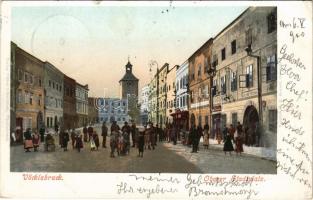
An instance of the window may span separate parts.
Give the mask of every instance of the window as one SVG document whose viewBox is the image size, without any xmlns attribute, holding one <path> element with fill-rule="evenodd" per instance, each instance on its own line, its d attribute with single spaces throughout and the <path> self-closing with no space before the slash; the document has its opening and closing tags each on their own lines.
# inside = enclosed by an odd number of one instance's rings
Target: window
<svg viewBox="0 0 313 200">
<path fill-rule="evenodd" d="M 42 87 L 42 81 L 39 77 L 38 79 L 38 83 L 39 87 Z"/>
<path fill-rule="evenodd" d="M 269 121 L 268 119 L 269 123 L 269 130 L 273 132 L 277 132 L 277 110 L 269 110 Z"/>
<path fill-rule="evenodd" d="M 275 10 L 267 16 L 268 32 L 269 33 L 271 33 L 276 30 L 277 22 L 277 10 L 275 7 Z"/>
<path fill-rule="evenodd" d="M 33 76 L 31 75 L 29 75 L 29 83 L 32 84 L 33 84 Z"/>
<path fill-rule="evenodd" d="M 226 94 L 226 76 L 222 76 L 224 77 L 221 77 L 221 90 L 222 94 Z"/>
<path fill-rule="evenodd" d="M 231 89 L 232 93 L 233 91 L 237 91 L 237 72 L 231 72 Z"/>
<path fill-rule="evenodd" d="M 23 130 L 26 131 L 29 127 L 31 130 L 32 126 L 32 118 L 30 117 L 23 117 Z"/>
<path fill-rule="evenodd" d="M 208 72 L 209 68 L 209 59 L 206 57 L 204 61 L 204 69 L 206 73 Z"/>
<path fill-rule="evenodd" d="M 40 107 L 41 103 L 41 93 L 38 97 L 38 104 Z"/>
<path fill-rule="evenodd" d="M 237 125 L 237 120 L 238 122 L 237 118 L 238 119 L 237 117 L 237 113 L 232 113 L 232 124 L 235 128 Z"/>
<path fill-rule="evenodd" d="M 226 59 L 226 52 L 224 47 L 221 51 L 221 59 L 224 60 Z"/>
<path fill-rule="evenodd" d="M 266 80 L 269 81 L 277 80 L 277 75 L 276 58 L 276 54 L 273 55 L 268 57 L 267 58 L 266 75 Z"/>
<path fill-rule="evenodd" d="M 49 127 L 49 119 L 51 118 L 47 117 L 47 122 L 46 126 Z"/>
<path fill-rule="evenodd" d="M 29 95 L 28 91 L 25 91 L 24 99 L 24 103 L 27 104 L 29 103 Z"/>
<path fill-rule="evenodd" d="M 33 97 L 33 93 L 30 93 L 29 100 L 29 102 L 32 106 Z"/>
<path fill-rule="evenodd" d="M 18 70 L 18 80 L 21 81 L 22 81 L 23 78 L 23 74 L 21 70 Z"/>
<path fill-rule="evenodd" d="M 209 88 L 208 90 L 209 86 L 210 85 L 205 85 L 204 90 L 205 99 L 206 98 L 210 97 L 209 96 L 209 90 L 208 92 Z"/>
<path fill-rule="evenodd" d="M 55 83 L 53 81 L 53 85 L 52 83 L 53 86 L 53 90 L 55 87 Z"/>
<path fill-rule="evenodd" d="M 218 65 L 218 59 L 216 54 L 212 56 L 214 57 L 211 59 L 213 59 L 213 63 L 212 64 L 213 70 L 216 70 L 216 66 Z"/>
<path fill-rule="evenodd" d="M 202 65 L 200 63 L 198 66 L 198 78 L 201 74 L 202 68 Z"/>
<path fill-rule="evenodd" d="M 49 80 L 49 87 L 51 87 L 51 80 Z"/>
<path fill-rule="evenodd" d="M 22 98 L 22 90 L 18 90 L 17 101 L 18 105 L 19 104 L 23 103 Z"/>
<path fill-rule="evenodd" d="M 24 76 L 24 82 L 27 83 L 28 81 L 28 75 L 25 71 Z"/>
<path fill-rule="evenodd" d="M 212 92 L 212 96 L 216 96 L 217 92 L 217 81 L 215 78 L 213 81 L 213 86 L 211 92 Z"/>
<path fill-rule="evenodd" d="M 250 65 L 246 67 L 246 87 L 252 87 L 253 85 L 253 65 Z"/>
<path fill-rule="evenodd" d="M 236 40 L 233 40 L 231 43 L 231 50 L 232 54 L 235 54 L 236 52 Z"/>
</svg>

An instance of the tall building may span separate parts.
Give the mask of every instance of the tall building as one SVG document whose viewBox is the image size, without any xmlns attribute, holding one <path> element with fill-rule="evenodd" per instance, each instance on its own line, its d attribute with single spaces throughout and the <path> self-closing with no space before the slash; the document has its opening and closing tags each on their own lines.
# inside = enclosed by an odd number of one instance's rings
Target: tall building
<svg viewBox="0 0 313 200">
<path fill-rule="evenodd" d="M 157 118 L 158 120 L 158 105 L 159 107 L 158 98 L 158 75 L 156 74 L 152 79 L 149 84 L 149 88 L 148 103 L 148 120 L 154 124 L 156 124 L 158 123 Z"/>
<path fill-rule="evenodd" d="M 44 63 L 40 60 L 25 51 L 17 46 L 16 45 L 15 58 L 15 62 L 17 77 L 17 89 L 16 93 L 17 97 L 16 106 L 16 127 L 18 133 L 23 133 L 28 127 L 34 131 L 44 126 L 44 103 L 43 99 L 44 95 L 44 85 L 43 81 L 44 77 Z"/>
<path fill-rule="evenodd" d="M 45 111 L 44 115 L 46 120 L 46 128 L 55 128 L 55 126 L 62 127 L 63 127 L 63 106 L 64 84 L 63 79 L 64 81 L 64 74 L 49 62 L 45 62 L 44 65 L 44 98 L 45 106 L 44 104 Z"/>
<path fill-rule="evenodd" d="M 189 97 L 188 90 L 188 67 L 189 65 L 188 60 L 179 66 L 176 72 L 176 80 L 175 78 L 176 86 L 176 109 L 174 113 L 172 115 L 176 124 L 181 128 L 184 130 L 189 130 L 189 120 L 188 101 Z"/>
<path fill-rule="evenodd" d="M 210 114 L 210 76 L 208 72 L 210 68 L 211 48 L 213 41 L 211 37 L 207 42 L 202 45 L 188 60 L 189 64 L 189 87 L 190 89 L 189 108 L 190 124 L 194 124 L 197 126 L 199 125 L 203 127 L 205 124 L 209 124 L 211 112 Z"/>
<path fill-rule="evenodd" d="M 245 133 L 244 144 L 251 146 L 257 146 L 268 147 L 273 150 L 276 149 L 277 113 L 277 38 L 276 22 L 277 10 L 275 7 L 250 7 L 219 33 L 215 36 L 212 48 L 212 65 L 215 76 L 213 82 L 213 123 L 214 125 L 213 136 L 220 132 L 224 124 L 231 124 L 236 125 L 239 121 L 243 126 Z"/>
<path fill-rule="evenodd" d="M 88 88 L 88 84 L 86 85 L 82 85 L 76 82 L 76 112 L 78 121 L 77 122 L 78 127 L 82 127 L 86 125 L 88 125 L 88 93 L 89 89 Z"/>
<path fill-rule="evenodd" d="M 166 123 L 166 110 L 167 96 L 167 92 L 166 88 L 167 86 L 166 82 L 169 65 L 170 64 L 166 63 L 158 70 L 157 76 L 158 80 L 157 79 L 158 83 L 157 104 L 158 104 L 157 109 L 158 109 L 157 114 L 158 116 L 157 123 L 159 127 L 164 128 L 164 127 Z"/>
<path fill-rule="evenodd" d="M 166 123 L 173 123 L 173 117 L 171 114 L 175 113 L 176 101 L 176 71 L 178 67 L 177 64 L 170 69 L 168 70 L 166 80 Z"/>
<path fill-rule="evenodd" d="M 72 129 L 77 127 L 78 125 L 78 117 L 76 113 L 76 81 L 73 79 L 65 75 L 64 76 L 64 82 L 63 80 L 64 85 L 63 87 L 64 93 L 64 107 L 63 105 L 64 127 L 66 129 Z"/>
<path fill-rule="evenodd" d="M 125 74 L 121 80 L 119 81 L 120 87 L 120 93 L 121 91 L 120 98 L 123 99 L 127 99 L 128 97 L 128 95 L 134 96 L 134 97 L 138 98 L 138 85 L 139 79 L 135 77 L 133 73 L 132 72 L 132 65 L 128 60 L 128 62 L 125 67 Z"/>
<path fill-rule="evenodd" d="M 149 94 L 150 88 L 149 90 L 149 85 L 145 85 L 141 90 L 140 99 L 140 112 L 141 124 L 146 124 L 148 121 L 149 105 Z"/>
</svg>

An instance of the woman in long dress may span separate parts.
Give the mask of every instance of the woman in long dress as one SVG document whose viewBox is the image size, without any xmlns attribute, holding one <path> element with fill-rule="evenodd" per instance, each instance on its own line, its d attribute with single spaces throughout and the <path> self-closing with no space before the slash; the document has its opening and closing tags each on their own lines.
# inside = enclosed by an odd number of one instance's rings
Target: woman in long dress
<svg viewBox="0 0 313 200">
<path fill-rule="evenodd" d="M 24 152 L 30 152 L 30 149 L 33 148 L 33 143 L 32 136 L 30 130 L 30 128 L 28 128 L 24 134 L 25 141 L 24 142 L 24 148 L 26 151 Z"/>
<path fill-rule="evenodd" d="M 36 131 L 34 135 L 32 137 L 33 142 L 34 152 L 35 152 L 39 151 L 36 149 L 39 147 L 40 141 L 40 137 L 37 131 Z"/>
<path fill-rule="evenodd" d="M 231 152 L 234 151 L 233 145 L 231 139 L 232 141 L 232 138 L 229 132 L 228 131 L 225 139 L 223 151 L 224 151 L 226 156 L 226 152 L 230 152 L 229 153 L 231 156 Z"/>
</svg>

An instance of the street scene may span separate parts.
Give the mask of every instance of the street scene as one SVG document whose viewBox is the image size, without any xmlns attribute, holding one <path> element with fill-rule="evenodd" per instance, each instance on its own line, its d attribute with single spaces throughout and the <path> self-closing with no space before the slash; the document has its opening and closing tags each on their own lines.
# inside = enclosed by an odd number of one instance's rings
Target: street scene
<svg viewBox="0 0 313 200">
<path fill-rule="evenodd" d="M 176 145 L 168 142 L 158 142 L 154 150 L 145 149 L 143 158 L 138 157 L 138 148 L 130 148 L 130 153 L 126 155 L 116 156 L 114 160 L 110 159 L 109 137 L 107 137 L 106 148 L 102 148 L 102 143 L 97 151 L 91 151 L 88 142 L 84 143 L 85 148 L 82 148 L 80 153 L 70 145 L 66 153 L 60 145 L 57 145 L 55 152 L 44 152 L 44 144 L 40 144 L 38 152 L 31 152 L 26 154 L 20 146 L 16 146 L 11 149 L 11 171 L 14 172 L 70 172 L 77 172 L 120 173 L 223 173 L 228 170 L 231 173 L 276 174 L 275 162 L 249 155 L 243 154 L 239 156 L 234 155 L 230 156 L 225 156 L 222 151 L 222 146 L 212 143 L 207 150 L 200 144 L 200 151 L 196 154 L 191 153 L 192 148 L 185 145 L 182 145 L 180 141 Z M 96 132 L 100 132 L 100 127 L 95 127 Z M 55 136 L 56 144 L 59 137 Z"/>
<path fill-rule="evenodd" d="M 10 131 L 10 166 L 12 172 L 35 172 L 142 173 L 203 173 L 276 174 L 277 120 L 277 7 L 225 7 L 217 8 L 171 7 L 166 9 L 159 7 L 115 7 L 108 11 L 105 7 L 68 8 L 56 7 L 19 7 L 12 10 L 11 72 Z M 225 14 L 222 20 L 219 16 L 221 12 Z M 37 21 L 39 15 L 43 22 Z M 186 29 L 187 21 L 191 26 Z"/>
</svg>

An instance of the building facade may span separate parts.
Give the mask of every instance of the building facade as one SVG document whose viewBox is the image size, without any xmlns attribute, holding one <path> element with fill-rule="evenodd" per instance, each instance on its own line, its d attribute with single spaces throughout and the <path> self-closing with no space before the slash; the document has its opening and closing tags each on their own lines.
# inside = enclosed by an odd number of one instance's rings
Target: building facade
<svg viewBox="0 0 313 200">
<path fill-rule="evenodd" d="M 15 133 L 15 137 L 19 139 L 19 143 L 20 141 L 21 135 L 19 135 L 17 134 L 15 129 L 16 125 L 16 92 L 18 84 L 16 68 L 15 59 L 15 54 L 17 45 L 15 43 L 11 42 L 11 53 L 10 60 L 11 58 L 10 81 L 10 133 Z"/>
<path fill-rule="evenodd" d="M 211 112 L 210 114 L 210 76 L 208 72 L 210 68 L 211 48 L 213 41 L 211 37 L 207 42 L 200 47 L 188 60 L 189 70 L 189 87 L 190 93 L 189 104 L 189 108 L 190 124 L 199 125 L 203 127 L 205 124 L 209 124 Z"/>
<path fill-rule="evenodd" d="M 157 98 L 158 98 L 157 102 L 158 106 L 157 107 L 158 111 L 158 115 L 157 124 L 160 126 L 158 127 L 164 128 L 166 123 L 166 112 L 167 94 L 167 89 L 166 91 L 167 86 L 166 82 L 167 78 L 167 74 L 169 69 L 169 65 L 170 64 L 166 63 L 160 68 L 162 69 L 159 69 L 157 74 L 158 88 Z"/>
<path fill-rule="evenodd" d="M 250 7 L 215 37 L 212 47 L 212 65 L 215 76 L 213 82 L 213 137 L 220 133 L 223 126 L 231 124 L 236 125 L 238 121 L 243 125 L 244 133 L 244 143 L 249 146 L 258 146 L 276 149 L 277 113 L 277 64 L 276 62 L 277 42 L 276 21 L 277 11 L 275 7 Z"/>
<path fill-rule="evenodd" d="M 157 124 L 158 114 L 158 82 L 157 73 L 150 82 L 149 85 L 148 105 L 148 120 L 154 124 Z"/>
<path fill-rule="evenodd" d="M 46 128 L 54 129 L 56 126 L 59 127 L 63 127 L 63 107 L 64 103 L 63 99 L 64 91 L 64 74 L 49 62 L 45 62 L 44 65 L 44 104 L 45 102 L 44 107 L 45 124 Z"/>
<path fill-rule="evenodd" d="M 44 126 L 44 82 L 43 84 L 44 76 L 44 63 L 40 60 L 25 51 L 17 46 L 16 45 L 15 52 L 15 60 L 17 83 L 17 89 L 16 93 L 17 97 L 16 104 L 16 124 L 17 132 L 24 132 L 28 127 L 34 131 Z"/>
<path fill-rule="evenodd" d="M 166 119 L 165 123 L 173 123 L 173 117 L 171 114 L 175 113 L 176 101 L 176 71 L 178 67 L 178 65 L 174 65 L 171 69 L 168 70 L 166 78 Z"/>
<path fill-rule="evenodd" d="M 88 85 L 82 85 L 76 82 L 76 107 L 77 121 L 77 127 L 82 127 L 88 125 L 88 94 L 89 88 L 88 90 Z"/>
<path fill-rule="evenodd" d="M 92 97 L 88 97 L 88 123 L 90 124 L 94 124 L 99 123 L 99 118 L 98 107 L 96 103 L 98 98 Z"/>
<path fill-rule="evenodd" d="M 150 88 L 149 90 L 149 85 L 145 85 L 141 90 L 140 97 L 140 112 L 141 124 L 146 124 L 148 121 L 149 105 L 149 94 Z"/>
<path fill-rule="evenodd" d="M 73 79 L 65 75 L 64 76 L 64 81 L 63 79 L 64 87 L 63 85 L 64 97 L 63 116 L 64 120 L 63 124 L 65 129 L 72 129 L 78 127 L 78 117 L 76 113 L 76 81 Z"/>
<path fill-rule="evenodd" d="M 115 120 L 118 124 L 122 124 L 126 121 L 129 121 L 128 110 L 128 104 L 127 99 L 111 98 L 98 98 L 96 103 L 97 103 L 99 109 L 98 113 L 99 117 L 99 122 L 102 123 L 104 122 L 111 123 Z"/>
<path fill-rule="evenodd" d="M 186 61 L 177 69 L 176 76 L 176 108 L 177 108 L 182 111 L 184 111 L 188 110 L 188 101 L 189 97 L 187 89 L 188 85 L 188 75 L 189 65 L 188 61 Z"/>
</svg>

